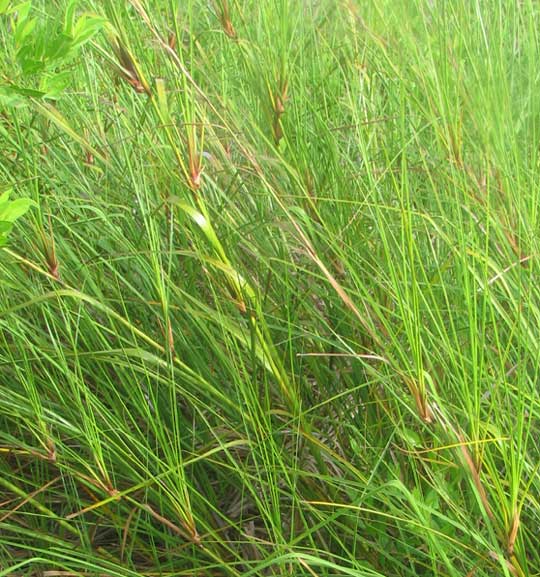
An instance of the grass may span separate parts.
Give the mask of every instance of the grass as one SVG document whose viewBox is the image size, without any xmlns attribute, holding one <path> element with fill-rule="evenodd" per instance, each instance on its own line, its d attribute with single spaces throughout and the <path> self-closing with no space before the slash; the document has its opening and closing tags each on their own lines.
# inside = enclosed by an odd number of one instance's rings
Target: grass
<svg viewBox="0 0 540 577">
<path fill-rule="evenodd" d="M 38 203 L 17 224 L 0 256 L 0 576 L 391 576 L 531 576 L 540 574 L 539 378 L 540 298 L 537 269 L 539 252 L 540 8 L 534 0 L 374 1 L 127 0 L 123 2 L 33 0 L 28 17 L 35 18 L 30 65 L 21 60 L 21 40 L 14 32 L 26 9 L 0 16 L 0 95 L 0 185 Z M 32 70 L 57 29 L 73 40 L 63 60 Z"/>
</svg>

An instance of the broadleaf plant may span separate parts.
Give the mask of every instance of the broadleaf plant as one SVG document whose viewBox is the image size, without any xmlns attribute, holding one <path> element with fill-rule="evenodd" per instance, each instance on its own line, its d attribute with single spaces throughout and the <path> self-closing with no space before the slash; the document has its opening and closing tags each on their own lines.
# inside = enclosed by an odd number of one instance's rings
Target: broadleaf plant
<svg viewBox="0 0 540 577">
<path fill-rule="evenodd" d="M 107 22 L 106 18 L 85 12 L 75 17 L 78 0 L 70 0 L 64 18 L 51 22 L 40 20 L 32 16 L 32 1 L 15 4 L 3 0 L 0 4 L 0 17 L 8 18 L 13 32 L 11 45 L 8 51 L 13 63 L 12 68 L 15 74 L 0 85 L 0 103 L 7 105 L 20 105 L 28 102 L 28 97 L 39 98 L 58 99 L 69 86 L 72 76 L 66 68 L 73 58 L 79 56 L 80 48 L 101 31 Z"/>
<path fill-rule="evenodd" d="M 35 206 L 35 202 L 29 198 L 21 198 L 10 201 L 11 189 L 9 189 L 0 196 L 0 248 L 6 244 L 8 236 L 12 229 L 14 222 L 25 214 L 33 206 Z"/>
</svg>

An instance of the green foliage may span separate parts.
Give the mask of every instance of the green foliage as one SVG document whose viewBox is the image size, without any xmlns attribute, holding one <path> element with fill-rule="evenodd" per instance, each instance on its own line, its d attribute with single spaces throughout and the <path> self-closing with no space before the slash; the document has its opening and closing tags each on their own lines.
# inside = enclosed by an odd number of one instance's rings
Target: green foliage
<svg viewBox="0 0 540 577">
<path fill-rule="evenodd" d="M 540 250 L 540 5 L 534 0 L 242 0 L 86 0 L 78 4 L 65 0 L 0 1 L 0 76 L 5 92 L 0 109 L 0 180 L 40 205 L 17 226 L 12 226 L 30 202 L 2 195 L 1 240 L 9 230 L 9 246 L 0 251 L 0 576 L 262 576 L 537 577 L 540 573 L 540 410 L 539 395 L 540 288 L 538 265 Z"/>
<path fill-rule="evenodd" d="M 25 214 L 35 202 L 28 198 L 22 198 L 10 200 L 11 189 L 6 191 L 0 195 L 0 247 L 6 244 L 8 236 L 12 229 L 14 222 Z"/>
<path fill-rule="evenodd" d="M 45 20 L 34 14 L 31 0 L 25 2 L 13 4 L 6 2 L 0 8 L 0 15 L 8 19 L 11 30 L 10 46 L 6 48 L 6 52 L 14 57 L 16 65 L 11 71 L 9 83 L 0 86 L 0 102 L 11 105 L 24 103 L 26 97 L 57 99 L 70 85 L 73 74 L 70 64 L 81 55 L 81 48 L 101 31 L 107 22 L 105 18 L 89 13 L 84 13 L 77 17 L 76 12 L 79 0 L 70 0 L 65 10 L 64 19 L 52 18 Z"/>
</svg>

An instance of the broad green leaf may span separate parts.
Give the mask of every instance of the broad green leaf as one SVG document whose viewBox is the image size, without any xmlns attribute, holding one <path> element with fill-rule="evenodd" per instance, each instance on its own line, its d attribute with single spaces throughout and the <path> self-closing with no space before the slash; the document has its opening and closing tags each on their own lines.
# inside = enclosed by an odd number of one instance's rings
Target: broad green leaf
<svg viewBox="0 0 540 577">
<path fill-rule="evenodd" d="M 0 210 L 2 210 L 4 206 L 6 206 L 9 201 L 10 196 L 12 191 L 12 189 L 7 189 L 0 197 Z"/>
<path fill-rule="evenodd" d="M 13 222 L 22 216 L 27 212 L 29 208 L 35 204 L 34 201 L 28 198 L 20 198 L 4 204 L 0 206 L 0 221 Z"/>
<path fill-rule="evenodd" d="M 14 33 L 14 37 L 15 45 L 18 46 L 22 45 L 24 40 L 30 35 L 31 35 L 35 28 L 37 23 L 37 19 L 33 18 L 28 18 L 17 22 Z"/>
<path fill-rule="evenodd" d="M 40 86 L 44 92 L 44 96 L 48 98 L 58 98 L 69 85 L 72 78 L 72 73 L 69 71 L 65 71 L 60 73 L 48 76 L 44 76 Z"/>
<path fill-rule="evenodd" d="M 0 15 L 5 14 L 7 13 L 11 0 L 0 0 Z"/>
<path fill-rule="evenodd" d="M 28 198 L 22 198 L 11 201 L 10 197 L 12 190 L 10 188 L 0 196 L 0 246 L 4 246 L 6 244 L 7 236 L 11 231 L 14 221 L 25 214 L 31 206 L 35 205 L 34 201 Z"/>
<path fill-rule="evenodd" d="M 73 29 L 75 21 L 75 11 L 79 0 L 70 0 L 66 9 L 64 20 L 64 32 L 69 36 L 73 36 Z"/>
<path fill-rule="evenodd" d="M 33 44 L 23 44 L 17 52 L 17 59 L 22 70 L 25 75 L 34 74 L 44 69 L 45 64 L 39 57 L 39 52 Z"/>
<path fill-rule="evenodd" d="M 27 97 L 41 98 L 45 96 L 45 92 L 37 90 L 26 88 L 19 86 L 11 84 L 11 85 L 1 87 L 1 92 L 7 95 L 17 95 Z"/>
<path fill-rule="evenodd" d="M 107 22 L 107 19 L 102 17 L 85 14 L 79 18 L 74 27 L 73 32 L 73 47 L 79 47 L 91 39 L 95 35 L 102 30 Z"/>
<path fill-rule="evenodd" d="M 45 50 L 45 58 L 50 61 L 56 60 L 60 60 L 67 57 L 73 45 L 73 41 L 70 35 L 62 32 L 56 36 L 53 40 L 46 45 Z"/>
<path fill-rule="evenodd" d="M 422 446 L 422 441 L 418 433 L 408 428 L 403 428 L 401 432 L 402 436 L 407 443 L 412 446 L 417 447 Z"/>
<path fill-rule="evenodd" d="M 28 16 L 32 4 L 31 0 L 27 0 L 10 7 L 7 12 L 9 14 L 16 14 L 18 22 L 23 22 Z"/>
</svg>

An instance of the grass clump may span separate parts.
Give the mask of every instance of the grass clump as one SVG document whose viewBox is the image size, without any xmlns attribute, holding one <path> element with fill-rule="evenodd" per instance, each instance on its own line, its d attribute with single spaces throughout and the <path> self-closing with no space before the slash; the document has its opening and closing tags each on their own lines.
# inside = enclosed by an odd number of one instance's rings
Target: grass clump
<svg viewBox="0 0 540 577">
<path fill-rule="evenodd" d="M 540 108 L 538 5 L 531 0 L 379 1 L 266 2 L 135 0 L 121 2 L 32 0 L 23 4 L 0 0 L 0 181 L 21 209 L 35 206 L 16 223 L 0 256 L 0 575 L 215 576 L 539 575 L 540 555 L 536 536 L 540 513 L 538 371 L 540 338 L 538 151 Z"/>
</svg>

